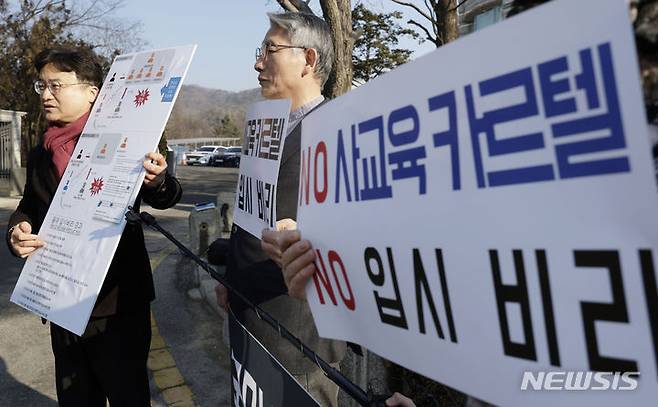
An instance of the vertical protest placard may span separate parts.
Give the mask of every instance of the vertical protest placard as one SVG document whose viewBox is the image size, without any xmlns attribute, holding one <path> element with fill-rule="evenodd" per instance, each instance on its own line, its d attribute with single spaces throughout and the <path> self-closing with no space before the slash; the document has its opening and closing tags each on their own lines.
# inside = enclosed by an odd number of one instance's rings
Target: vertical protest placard
<svg viewBox="0 0 658 407">
<path fill-rule="evenodd" d="M 232 381 L 231 392 L 232 405 L 235 407 L 254 406 L 287 407 L 285 406 L 312 407 L 320 405 L 311 396 L 276 359 L 269 352 L 236 318 L 233 313 L 229 311 L 229 332 L 231 347 L 231 377 Z"/>
<path fill-rule="evenodd" d="M 38 234 L 45 245 L 27 259 L 11 297 L 11 301 L 79 335 L 83 333 L 110 265 L 126 223 L 124 214 L 137 197 L 144 177 L 143 163 L 145 154 L 156 149 L 196 48 L 191 45 L 116 56 L 104 82 Z"/>
<path fill-rule="evenodd" d="M 287 134 L 288 118 L 292 101 L 288 99 L 281 99 L 259 102 L 251 105 L 246 115 L 243 145 L 233 217 L 233 222 L 260 239 L 261 231 L 266 228 L 274 228 L 276 224 L 276 187 L 284 141 Z"/>
<path fill-rule="evenodd" d="M 658 392 L 658 296 L 656 266 L 658 239 L 658 197 L 626 0 L 557 0 L 465 37 L 346 94 L 310 114 L 303 123 L 302 148 L 298 228 L 315 245 L 317 270 L 306 291 L 321 336 L 356 342 L 393 361 L 447 385 L 494 404 L 515 406 L 650 405 Z"/>
</svg>

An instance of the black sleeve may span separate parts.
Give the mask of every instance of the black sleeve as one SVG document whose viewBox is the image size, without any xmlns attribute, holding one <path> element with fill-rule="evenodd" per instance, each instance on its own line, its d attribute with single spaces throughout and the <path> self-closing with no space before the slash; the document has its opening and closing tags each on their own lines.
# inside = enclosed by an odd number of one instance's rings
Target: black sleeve
<svg viewBox="0 0 658 407">
<path fill-rule="evenodd" d="M 287 294 L 287 288 L 284 281 L 281 269 L 261 250 L 260 240 L 235 224 L 229 240 L 229 249 L 227 261 L 225 278 L 229 284 L 256 305 L 281 295 Z M 229 290 L 229 299 L 232 309 L 237 312 L 247 307 L 236 295 Z"/>
<path fill-rule="evenodd" d="M 230 279 L 230 283 L 234 289 L 244 295 L 256 305 L 260 304 L 281 295 L 287 295 L 287 291 L 281 270 L 271 259 L 257 263 L 255 263 L 239 271 L 238 275 Z M 249 307 L 237 295 L 229 290 L 229 301 L 234 312 L 238 312 Z"/>
<path fill-rule="evenodd" d="M 178 180 L 167 172 L 165 175 L 164 181 L 156 188 L 147 188 L 142 185 L 141 193 L 141 197 L 147 204 L 156 209 L 166 209 L 172 207 L 178 203 L 182 195 L 182 188 Z"/>
</svg>

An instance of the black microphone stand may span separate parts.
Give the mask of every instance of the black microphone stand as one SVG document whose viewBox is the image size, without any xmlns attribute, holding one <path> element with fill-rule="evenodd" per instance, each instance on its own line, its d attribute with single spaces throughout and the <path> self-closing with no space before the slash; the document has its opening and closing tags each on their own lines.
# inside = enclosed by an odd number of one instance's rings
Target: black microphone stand
<svg viewBox="0 0 658 407">
<path fill-rule="evenodd" d="M 334 368 L 321 358 L 312 350 L 268 313 L 252 302 L 245 296 L 237 290 L 219 273 L 179 241 L 169 232 L 160 226 L 154 217 L 146 212 L 139 213 L 130 205 L 125 215 L 128 223 L 142 223 L 158 231 L 174 244 L 187 256 L 192 259 L 215 279 L 236 295 L 249 307 L 254 310 L 258 317 L 277 331 L 281 337 L 287 340 L 305 356 L 318 365 L 325 375 L 354 399 L 362 406 L 371 407 L 385 406 L 384 401 L 387 397 L 366 392 L 347 378 L 338 370 Z"/>
</svg>

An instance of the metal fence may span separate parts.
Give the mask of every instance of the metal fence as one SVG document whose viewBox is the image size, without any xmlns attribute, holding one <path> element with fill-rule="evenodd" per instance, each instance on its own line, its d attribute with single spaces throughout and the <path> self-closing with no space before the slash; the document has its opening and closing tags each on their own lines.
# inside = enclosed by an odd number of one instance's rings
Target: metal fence
<svg viewBox="0 0 658 407">
<path fill-rule="evenodd" d="M 5 195 L 13 193 L 23 193 L 15 187 L 22 182 L 15 177 L 20 173 L 21 161 L 20 153 L 21 131 L 21 121 L 25 113 L 5 110 L 0 110 L 0 194 Z"/>
<path fill-rule="evenodd" d="M 0 179 L 4 181 L 9 179 L 11 174 L 12 162 L 11 152 L 12 152 L 12 122 L 0 122 Z"/>
</svg>

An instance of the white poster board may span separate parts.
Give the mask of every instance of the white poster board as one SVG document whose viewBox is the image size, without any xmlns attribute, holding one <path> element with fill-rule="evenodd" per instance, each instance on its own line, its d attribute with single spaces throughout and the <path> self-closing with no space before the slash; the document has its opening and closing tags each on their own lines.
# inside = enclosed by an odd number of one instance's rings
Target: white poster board
<svg viewBox="0 0 658 407">
<path fill-rule="evenodd" d="M 301 161 L 300 198 L 297 222 L 303 236 L 314 244 L 318 271 L 306 291 L 320 336 L 354 341 L 395 362 L 480 399 L 506 406 L 654 405 L 658 392 L 658 293 L 656 285 L 658 230 L 658 199 L 627 2 L 623 0 L 559 0 L 547 4 L 463 38 L 344 95 L 310 114 L 303 126 Z M 617 372 L 640 371 L 636 389 L 619 375 L 602 375 L 600 384 L 587 371 Z M 583 391 L 545 391 L 565 387 L 565 381 L 577 377 L 569 371 L 583 371 Z M 526 385 L 523 391 L 524 371 L 537 374 Z"/>
<path fill-rule="evenodd" d="M 133 203 L 140 189 L 145 173 L 142 166 L 146 153 L 156 149 L 195 50 L 196 45 L 191 45 L 117 56 L 110 69 L 38 234 L 46 245 L 28 257 L 11 297 L 11 301 L 79 335 L 83 333 L 117 247 L 126 222 L 124 216 L 128 206 Z"/>
<path fill-rule="evenodd" d="M 232 221 L 259 239 L 264 228 L 275 228 L 276 222 L 276 188 L 284 141 L 287 134 L 288 121 L 291 104 L 290 99 L 281 99 L 258 102 L 251 105 L 246 115 L 243 145 L 243 150 L 240 161 L 240 165 L 233 217 Z"/>
</svg>

